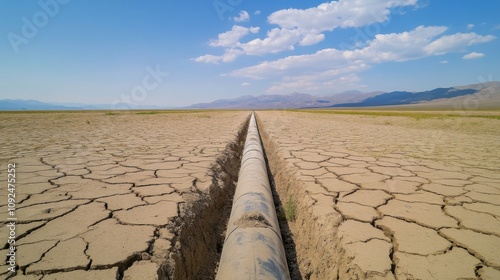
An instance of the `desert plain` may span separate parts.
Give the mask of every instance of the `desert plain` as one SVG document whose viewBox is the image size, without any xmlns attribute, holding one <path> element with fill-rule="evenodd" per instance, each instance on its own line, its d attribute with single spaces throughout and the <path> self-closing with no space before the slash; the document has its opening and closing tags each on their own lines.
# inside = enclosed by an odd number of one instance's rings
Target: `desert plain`
<svg viewBox="0 0 500 280">
<path fill-rule="evenodd" d="M 444 112 L 286 111 L 256 111 L 259 128 L 266 152 L 276 202 L 281 222 L 290 273 L 293 279 L 500 279 L 500 119 L 496 112 L 476 112 L 472 114 L 452 114 Z M 0 177 L 7 183 L 7 164 L 16 163 L 16 274 L 9 273 L 7 261 L 1 264 L 0 278 L 27 279 L 214 279 L 234 189 L 249 111 L 194 111 L 190 112 L 148 111 L 95 112 L 33 112 L 1 113 Z M 2 188 L 0 204 L 2 255 L 9 254 L 7 190 Z"/>
<path fill-rule="evenodd" d="M 178 279 L 194 277 L 179 272 L 204 274 L 189 264 L 202 267 L 210 262 L 210 255 L 199 249 L 195 251 L 205 263 L 200 263 L 187 253 L 179 252 L 179 243 L 194 250 L 203 247 L 216 252 L 216 243 L 211 249 L 208 239 L 185 231 L 183 238 L 199 238 L 199 244 L 190 244 L 179 237 L 183 225 L 194 231 L 197 223 L 189 220 L 189 216 L 198 210 L 187 207 L 188 201 L 196 201 L 203 205 L 209 204 L 202 196 L 215 181 L 233 181 L 224 177 L 224 171 L 215 171 L 210 168 L 224 168 L 233 162 L 227 160 L 226 146 L 237 138 L 238 131 L 248 116 L 248 112 L 186 113 L 178 112 L 157 114 L 149 112 L 48 112 L 21 114 L 1 114 L 2 167 L 12 162 L 16 164 L 16 196 L 17 206 L 16 251 L 17 275 L 13 279 L 153 279 L 159 277 L 172 278 L 171 272 L 176 270 Z M 1 216 L 7 218 L 7 192 L 4 187 L 0 209 Z M 203 217 L 209 213 L 208 207 L 201 207 L 196 219 L 218 223 Z M 8 229 L 4 224 L 0 232 L 3 241 L 7 243 Z M 3 262 L 0 278 L 9 276 L 5 262 Z M 210 207 L 220 206 L 217 201 L 210 201 Z M 7 169 L 3 167 L 1 176 L 7 178 Z M 1 255 L 6 256 L 8 246 L 4 246 Z M 176 258 L 185 260 L 183 265 L 176 263 Z M 213 229 L 204 228 L 211 235 L 216 233 Z M 190 214 L 179 217 L 184 211 Z M 214 166 L 217 160 L 222 166 Z"/>
</svg>

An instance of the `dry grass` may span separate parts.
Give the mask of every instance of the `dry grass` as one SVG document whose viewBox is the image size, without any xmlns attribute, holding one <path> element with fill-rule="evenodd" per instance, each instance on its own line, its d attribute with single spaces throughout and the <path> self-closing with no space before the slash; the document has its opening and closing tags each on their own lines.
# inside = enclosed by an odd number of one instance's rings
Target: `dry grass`
<svg viewBox="0 0 500 280">
<path fill-rule="evenodd" d="M 286 202 L 283 207 L 286 220 L 291 221 L 291 222 L 295 221 L 297 212 L 297 207 L 298 209 L 297 203 L 293 197 L 292 195 L 289 195 Z"/>
<path fill-rule="evenodd" d="M 409 117 L 417 120 L 433 118 L 434 119 L 444 119 L 464 117 L 467 118 L 479 118 L 496 119 L 500 120 L 500 114 L 496 112 L 480 113 L 462 113 L 442 111 L 432 112 L 434 111 L 424 111 L 420 112 L 416 111 L 378 111 L 372 110 L 368 111 L 362 110 L 308 110 L 291 110 L 294 111 L 311 113 L 330 114 L 359 115 L 374 116 L 390 116 Z"/>
</svg>

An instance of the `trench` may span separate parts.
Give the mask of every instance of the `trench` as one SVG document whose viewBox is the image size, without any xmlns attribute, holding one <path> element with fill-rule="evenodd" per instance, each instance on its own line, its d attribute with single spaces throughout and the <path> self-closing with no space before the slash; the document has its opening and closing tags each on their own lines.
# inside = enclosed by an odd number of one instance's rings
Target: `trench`
<svg viewBox="0 0 500 280">
<path fill-rule="evenodd" d="M 233 207 L 229 221 L 226 238 L 216 279 L 222 280 L 229 279 L 290 279 L 289 271 L 280 228 L 276 212 L 275 201 L 271 188 L 268 171 L 265 159 L 265 155 L 254 113 L 252 113 L 242 158 L 242 162 L 233 202 Z"/>
<path fill-rule="evenodd" d="M 169 228 L 176 234 L 172 241 L 172 249 L 167 258 L 167 263 L 162 266 L 158 274 L 160 279 L 215 279 L 219 267 L 228 225 L 232 209 L 236 186 L 238 181 L 248 128 L 251 116 L 249 116 L 239 130 L 234 141 L 229 144 L 211 168 L 212 183 L 207 192 L 198 192 L 191 202 L 184 204 L 177 219 L 173 221 Z M 280 244 L 284 247 L 287 269 L 291 279 L 309 279 L 313 274 L 324 276 L 335 276 L 334 278 L 328 277 L 323 279 L 336 279 L 337 274 L 335 262 L 328 240 L 320 240 L 322 235 L 316 231 L 331 229 L 319 228 L 313 219 L 305 223 L 309 216 L 305 214 L 304 206 L 298 198 L 300 194 L 297 190 L 302 189 L 287 168 L 276 147 L 263 130 L 257 114 L 255 114 L 258 129 L 269 183 L 281 236 Z M 268 220 L 257 213 L 252 212 L 245 216 L 245 221 L 236 221 L 238 228 L 270 228 Z M 322 263 L 334 270 L 329 273 L 313 273 L 320 269 L 315 267 L 315 263 Z M 296 216 L 290 217 L 290 205 L 298 205 Z M 304 226 L 308 227 L 307 231 L 296 231 Z M 304 249 L 312 251 L 307 253 Z"/>
<path fill-rule="evenodd" d="M 227 223 L 231 212 L 232 201 L 239 172 L 244 145 L 250 116 L 241 126 L 234 139 L 218 157 L 209 170 L 212 180 L 211 184 L 207 191 L 202 192 L 197 190 L 192 194 L 193 197 L 179 208 L 179 216 L 167 227 L 175 235 L 172 240 L 172 248 L 168 253 L 166 263 L 163 263 L 158 272 L 159 279 L 214 279 L 223 245 Z"/>
<path fill-rule="evenodd" d="M 321 211 L 316 205 L 316 201 L 307 193 L 304 185 L 296 179 L 295 175 L 289 168 L 276 143 L 270 138 L 265 129 L 260 129 L 260 134 L 265 151 L 270 177 L 275 195 L 275 202 L 283 238 L 288 265 L 291 279 L 343 279 L 364 278 L 348 267 L 350 260 L 346 257 L 337 237 L 336 238 L 337 228 L 341 221 L 342 217 L 332 216 L 325 217 L 329 220 L 318 219 L 316 211 Z M 257 120 L 259 127 L 264 127 L 257 115 Z"/>
<path fill-rule="evenodd" d="M 290 225 L 296 217 L 289 217 L 287 212 L 291 211 L 289 208 L 293 202 L 291 196 L 287 197 L 283 191 L 281 197 L 277 190 L 277 184 L 270 166 L 270 162 L 266 150 L 262 136 L 262 130 L 259 129 L 260 135 L 260 139 L 262 143 L 264 152 L 264 156 L 271 189 L 282 238 L 284 248 L 288 267 L 289 273 L 291 279 L 304 279 L 299 268 L 297 256 L 296 246 L 290 226 Z M 256 125 L 259 127 L 259 123 Z"/>
</svg>

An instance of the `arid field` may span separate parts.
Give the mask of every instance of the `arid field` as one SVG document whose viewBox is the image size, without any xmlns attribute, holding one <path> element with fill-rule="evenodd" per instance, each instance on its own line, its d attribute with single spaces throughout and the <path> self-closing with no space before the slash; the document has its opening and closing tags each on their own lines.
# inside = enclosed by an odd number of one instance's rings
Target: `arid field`
<svg viewBox="0 0 500 280">
<path fill-rule="evenodd" d="M 2 191 L 0 204 L 2 256 L 9 254 L 9 217 L 16 218 L 15 238 L 17 274 L 9 273 L 7 261 L 1 264 L 0 278 L 29 279 L 214 279 L 238 173 L 250 111 L 126 111 L 96 112 L 34 112 L 0 113 L 0 176 L 7 187 L 7 164 L 15 164 L 15 215 L 9 214 L 6 186 Z M 293 279 L 500 279 L 500 119 L 495 111 L 460 114 L 444 112 L 360 111 L 257 111 L 256 115 L 268 162 L 290 273 Z"/>
<path fill-rule="evenodd" d="M 17 219 L 16 237 L 18 274 L 37 275 L 26 279 L 73 279 L 152 279 L 159 276 L 169 278 L 175 269 L 177 279 L 186 279 L 203 274 L 206 264 L 216 263 L 217 239 L 203 238 L 201 230 L 213 235 L 218 231 L 209 226 L 218 225 L 221 215 L 212 208 L 223 206 L 229 201 L 226 184 L 231 184 L 234 176 L 228 166 L 237 164 L 239 160 L 231 149 L 238 148 L 225 146 L 237 140 L 238 132 L 248 116 L 248 112 L 185 113 L 115 112 L 74 112 L 70 113 L 0 113 L 2 178 L 6 181 L 7 163 L 16 163 L 16 185 Z M 4 187 L 0 210 L 4 222 L 7 217 L 7 191 Z M 1 240 L 7 245 L 8 228 L 4 225 L 0 232 Z M 1 279 L 7 276 L 7 266 L 4 261 L 1 271 Z M 4 245 L 1 255 L 5 256 L 9 252 Z M 202 202 L 193 209 L 192 201 Z M 217 185 L 210 195 L 211 185 Z M 211 200 L 215 196 L 223 201 Z M 195 213 L 197 221 L 191 220 Z M 25 279 L 17 275 L 16 279 Z"/>
<path fill-rule="evenodd" d="M 288 223 L 293 236 L 298 268 L 293 275 L 309 279 L 500 279 L 500 120 L 486 113 L 473 117 L 461 117 L 454 114 L 411 112 L 327 112 L 278 112 L 259 112 L 266 151 L 285 212 L 295 212 L 294 221 Z"/>
</svg>

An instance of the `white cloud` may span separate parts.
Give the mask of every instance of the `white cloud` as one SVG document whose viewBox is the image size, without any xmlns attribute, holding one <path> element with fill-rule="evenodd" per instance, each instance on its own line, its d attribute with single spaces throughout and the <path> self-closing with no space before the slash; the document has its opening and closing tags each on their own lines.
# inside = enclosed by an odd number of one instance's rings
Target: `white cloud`
<svg viewBox="0 0 500 280">
<path fill-rule="evenodd" d="M 221 62 L 231 62 L 244 53 L 238 46 L 240 46 L 239 40 L 247 35 L 251 33 L 254 34 L 258 33 L 260 29 L 259 27 L 248 27 L 250 28 L 234 25 L 231 30 L 223 33 L 219 34 L 217 39 L 209 42 L 209 45 L 213 47 L 224 47 L 226 48 L 223 55 L 218 56 L 209 54 L 204 55 L 193 59 L 195 62 L 199 62 L 217 64 Z"/>
<path fill-rule="evenodd" d="M 355 81 L 352 77 L 357 73 L 367 69 L 374 64 L 389 62 L 401 62 L 449 52 L 457 52 L 468 46 L 494 40 L 494 36 L 484 36 L 474 33 L 443 35 L 447 28 L 440 26 L 419 27 L 407 32 L 376 35 L 365 47 L 353 50 L 341 50 L 333 48 L 322 49 L 312 54 L 290 56 L 273 61 L 265 61 L 256 65 L 232 71 L 229 75 L 233 76 L 260 79 L 285 76 L 280 83 L 275 84 L 268 90 L 276 92 L 296 86 L 305 89 L 314 90 L 315 87 L 328 86 L 328 81 L 337 80 L 343 77 L 351 77 L 350 81 Z"/>
<path fill-rule="evenodd" d="M 194 61 L 199 62 L 211 63 L 215 64 L 219 63 L 220 60 L 221 62 L 221 58 L 218 56 L 208 54 L 206 55 L 200 56 L 196 58 L 193 59 Z"/>
<path fill-rule="evenodd" d="M 305 9 L 286 9 L 277 11 L 271 14 L 268 18 L 268 23 L 279 25 L 268 31 L 266 38 L 260 38 L 245 42 L 240 41 L 248 32 L 243 26 L 218 35 L 218 39 L 210 42 L 210 46 L 216 47 L 237 48 L 244 54 L 249 55 L 261 55 L 271 53 L 276 53 L 289 50 L 294 50 L 296 45 L 307 46 L 316 44 L 324 40 L 325 36 L 324 32 L 333 30 L 337 28 L 343 28 L 360 27 L 375 23 L 380 23 L 388 20 L 391 13 L 391 9 L 398 7 L 413 6 L 417 5 L 417 0 L 342 0 L 323 3 L 316 7 Z M 238 22 L 249 20 L 249 14 L 245 11 L 241 11 L 239 16 L 233 19 Z"/>
<path fill-rule="evenodd" d="M 254 12 L 254 15 L 259 15 L 262 13 L 260 12 L 262 11 L 258 10 Z"/>
<path fill-rule="evenodd" d="M 466 26 L 467 30 L 469 30 L 473 29 L 475 25 L 473 24 L 469 24 Z"/>
<path fill-rule="evenodd" d="M 290 9 L 280 10 L 271 14 L 267 20 L 272 24 L 276 24 L 283 29 L 296 30 L 302 35 L 298 39 L 298 43 L 303 46 L 308 45 L 313 45 L 325 39 L 324 31 L 332 31 L 337 28 L 356 28 L 366 26 L 372 24 L 385 22 L 390 19 L 391 9 L 396 7 L 413 6 L 417 4 L 417 0 L 394 0 L 390 1 L 382 0 L 375 0 L 365 1 L 357 0 L 353 1 L 347 0 L 338 0 L 324 3 L 312 8 L 306 9 Z"/>
<path fill-rule="evenodd" d="M 313 45 L 322 41 L 325 39 L 325 35 L 323 34 L 308 34 L 304 36 L 299 43 L 302 46 Z"/>
<path fill-rule="evenodd" d="M 210 42 L 209 45 L 215 47 L 226 47 L 224 55 L 218 57 L 228 56 L 231 54 L 237 54 L 237 56 L 244 54 L 249 55 L 262 55 L 272 53 L 276 53 L 287 50 L 294 50 L 296 42 L 298 41 L 301 35 L 295 30 L 291 30 L 275 28 L 267 32 L 267 37 L 264 39 L 257 38 L 245 43 L 240 43 L 240 39 L 250 33 L 258 33 L 259 29 L 258 27 L 247 28 L 239 26 L 233 26 L 232 30 L 218 35 L 218 39 Z M 193 59 L 198 62 L 203 62 L 214 63 L 215 60 L 218 62 L 231 62 L 235 59 L 213 59 L 214 55 L 206 55 Z M 209 61 L 201 57 L 210 57 Z M 316 38 L 311 38 L 311 40 L 318 39 Z"/>
<path fill-rule="evenodd" d="M 371 41 L 369 41 L 369 45 L 361 49 L 350 51 L 345 51 L 345 57 L 352 59 L 363 59 L 370 62 L 379 63 L 389 61 L 403 61 L 416 59 L 427 55 L 422 50 L 431 43 L 433 38 L 445 32 L 448 28 L 440 26 L 432 26 L 428 27 L 420 26 L 408 32 L 385 34 L 379 34 Z"/>
<path fill-rule="evenodd" d="M 196 62 L 201 62 L 208 63 L 217 64 L 221 62 L 230 62 L 234 61 L 237 57 L 241 55 L 243 53 L 239 50 L 237 49 L 233 49 L 229 48 L 231 49 L 226 49 L 223 55 L 219 56 L 207 54 L 207 55 L 200 56 L 196 58 L 192 59 Z"/>
<path fill-rule="evenodd" d="M 371 41 L 369 41 L 366 47 L 354 50 L 341 50 L 333 48 L 322 49 L 312 54 L 290 56 L 273 61 L 267 61 L 257 65 L 233 71 L 231 74 L 237 76 L 266 78 L 267 76 L 291 70 L 302 69 L 325 70 L 334 67 L 343 67 L 351 65 L 371 63 L 369 64 L 393 61 L 405 61 L 431 55 L 432 53 L 426 51 L 425 48 L 433 43 L 432 39 L 445 32 L 448 28 L 444 27 L 434 26 L 428 27 L 420 26 L 409 32 L 386 34 L 379 34 Z"/>
<path fill-rule="evenodd" d="M 471 53 L 464 55 L 462 58 L 466 60 L 473 59 L 481 58 L 485 56 L 486 55 L 482 53 L 472 52 Z"/>
<path fill-rule="evenodd" d="M 267 91 L 268 93 L 281 94 L 293 92 L 305 92 L 312 93 L 323 90 L 326 88 L 339 88 L 352 89 L 357 87 L 357 84 L 360 80 L 359 76 L 354 73 L 346 73 L 342 75 L 335 70 L 333 71 L 337 73 L 331 73 L 331 71 L 327 71 L 311 75 L 293 76 L 284 77 L 283 80 L 270 87 Z"/>
<path fill-rule="evenodd" d="M 240 43 L 239 46 L 247 55 L 261 55 L 269 53 L 276 53 L 287 50 L 293 50 L 296 42 L 297 42 L 301 35 L 297 30 L 292 30 L 275 28 L 267 32 L 267 37 L 264 39 L 255 39 L 243 44 Z"/>
<path fill-rule="evenodd" d="M 347 65 L 347 61 L 343 56 L 343 52 L 336 49 L 323 49 L 313 54 L 290 56 L 273 61 L 266 61 L 254 66 L 252 66 L 236 70 L 229 74 L 233 76 L 253 78 L 255 79 L 264 78 L 277 75 L 281 75 L 285 72 L 292 72 L 296 73 L 306 71 L 322 71 L 336 67 L 341 68 Z"/>
<path fill-rule="evenodd" d="M 333 1 L 321 4 L 316 7 L 305 9 L 290 9 L 280 10 L 269 15 L 269 22 L 285 28 L 291 29 L 295 28 L 318 32 L 330 31 L 336 28 L 359 27 L 378 22 L 383 22 L 389 19 L 390 11 L 391 8 L 406 6 L 413 6 L 417 4 L 417 0 L 372 0 L 368 1 L 356 0 L 341 0 L 337 1 Z"/>
<path fill-rule="evenodd" d="M 259 32 L 260 28 L 258 27 L 253 27 L 247 28 L 242 26 L 234 25 L 232 28 L 232 30 L 219 34 L 217 39 L 210 42 L 209 45 L 213 47 L 234 47 L 240 45 L 239 41 L 245 36 L 251 33 L 255 34 Z"/>
<path fill-rule="evenodd" d="M 233 20 L 236 22 L 242 22 L 249 21 L 250 17 L 248 13 L 249 12 L 244 11 L 240 11 L 239 15 L 238 17 L 234 17 Z"/>
<path fill-rule="evenodd" d="M 446 64 L 450 63 L 446 60 L 443 60 L 439 62 L 442 64 Z"/>
<path fill-rule="evenodd" d="M 437 40 L 434 41 L 424 49 L 430 54 L 443 54 L 451 50 L 455 50 L 476 44 L 481 43 L 492 41 L 495 37 L 491 35 L 483 36 L 479 35 L 475 33 L 458 33 L 451 35 L 443 36 Z"/>
<path fill-rule="evenodd" d="M 354 88 L 359 81 L 359 73 L 377 64 L 389 62 L 400 62 L 453 52 L 462 52 L 472 45 L 489 42 L 496 38 L 491 35 L 480 35 L 473 32 L 464 33 L 446 34 L 448 28 L 444 26 L 419 26 L 407 32 L 384 34 L 376 34 L 372 40 L 364 39 L 362 43 L 354 45 L 352 49 L 326 48 L 311 54 L 294 55 L 271 61 L 264 61 L 256 65 L 234 70 L 224 76 L 232 76 L 256 79 L 280 79 L 267 90 L 275 93 L 305 90 L 310 92 L 341 84 Z M 242 55 L 254 55 L 258 56 L 294 50 L 298 46 L 313 45 L 325 40 L 325 32 L 340 28 L 355 28 L 390 21 L 390 15 L 407 6 L 417 7 L 421 2 L 416 0 L 339 0 L 325 3 L 309 9 L 290 9 L 277 11 L 268 17 L 268 22 L 277 26 L 267 31 L 265 37 L 242 41 L 248 34 L 260 32 L 257 27 L 248 28 L 236 25 L 229 31 L 218 35 L 217 39 L 210 41 L 210 46 L 224 48 L 224 53 L 219 56 L 206 54 L 193 60 L 198 62 L 215 63 L 230 62 Z M 449 63 L 443 59 L 442 64 Z"/>
<path fill-rule="evenodd" d="M 240 85 L 243 86 L 248 86 L 251 84 L 247 82 L 244 82 Z"/>
</svg>

